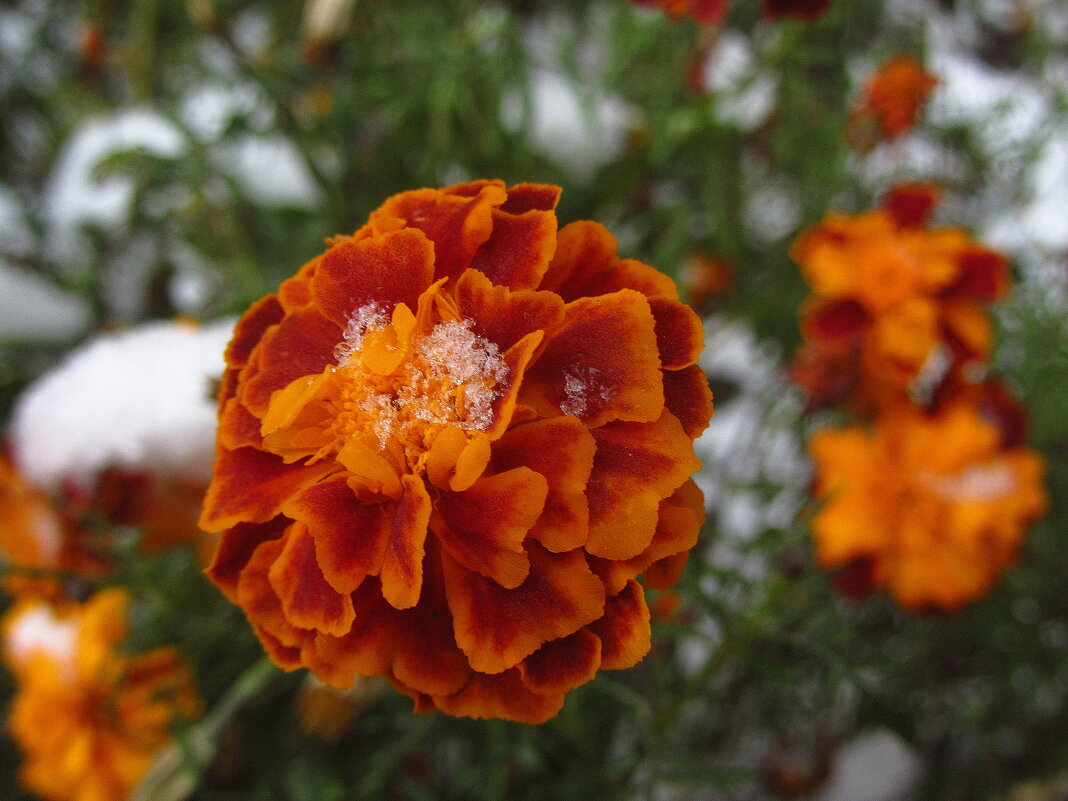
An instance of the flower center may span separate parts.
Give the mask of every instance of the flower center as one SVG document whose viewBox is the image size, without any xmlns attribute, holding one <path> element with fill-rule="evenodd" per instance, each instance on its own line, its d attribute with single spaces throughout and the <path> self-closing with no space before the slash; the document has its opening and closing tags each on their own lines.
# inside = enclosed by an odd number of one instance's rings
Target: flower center
<svg viewBox="0 0 1068 801">
<path fill-rule="evenodd" d="M 382 451 L 392 440 L 400 444 L 410 465 L 415 467 L 442 429 L 454 426 L 468 433 L 487 430 L 493 422 L 495 401 L 501 396 L 509 371 L 497 345 L 474 333 L 471 319 L 442 320 L 420 334 L 416 329 L 415 317 L 402 303 L 390 318 L 378 304 L 369 304 L 355 312 L 336 351 L 339 395 L 333 433 L 339 444 L 363 433 L 372 433 Z"/>
</svg>

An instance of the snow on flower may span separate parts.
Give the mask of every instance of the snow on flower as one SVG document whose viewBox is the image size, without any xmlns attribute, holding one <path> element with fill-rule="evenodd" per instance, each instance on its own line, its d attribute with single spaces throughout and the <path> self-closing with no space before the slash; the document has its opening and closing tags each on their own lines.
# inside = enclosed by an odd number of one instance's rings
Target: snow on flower
<svg viewBox="0 0 1068 801">
<path fill-rule="evenodd" d="M 389 198 L 353 236 L 342 236 L 243 316 L 227 349 L 216 462 L 200 525 L 222 535 L 209 575 L 228 597 L 242 606 L 268 654 L 284 669 L 307 668 L 334 687 L 352 688 L 356 675 L 383 675 L 421 710 L 540 723 L 559 711 L 567 691 L 592 679 L 597 671 L 635 665 L 649 648 L 649 614 L 642 585 L 665 588 L 678 578 L 704 518 L 703 497 L 690 478 L 699 465 L 692 446 L 712 413 L 711 392 L 696 361 L 702 346 L 701 321 L 679 300 L 674 282 L 644 263 L 617 257 L 615 239 L 596 222 L 575 222 L 557 231 L 555 186 L 478 181 L 441 190 L 421 189 Z"/>
</svg>

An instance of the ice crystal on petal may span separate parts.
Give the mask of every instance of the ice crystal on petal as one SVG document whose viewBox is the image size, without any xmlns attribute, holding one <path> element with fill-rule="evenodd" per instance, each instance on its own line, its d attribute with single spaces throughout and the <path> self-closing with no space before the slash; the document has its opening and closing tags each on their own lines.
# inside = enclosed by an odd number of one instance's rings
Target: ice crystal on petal
<svg viewBox="0 0 1068 801">
<path fill-rule="evenodd" d="M 336 360 L 340 366 L 346 366 L 351 360 L 353 354 L 361 351 L 363 340 L 369 330 L 385 326 L 389 319 L 383 307 L 376 302 L 372 302 L 360 308 L 350 317 L 344 333 L 344 340 L 336 346 L 334 354 Z"/>
</svg>

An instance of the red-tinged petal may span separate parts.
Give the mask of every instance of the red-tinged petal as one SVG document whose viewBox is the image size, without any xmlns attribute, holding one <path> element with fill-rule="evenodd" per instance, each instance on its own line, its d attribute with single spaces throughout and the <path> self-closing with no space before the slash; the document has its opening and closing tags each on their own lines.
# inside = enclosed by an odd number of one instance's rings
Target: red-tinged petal
<svg viewBox="0 0 1068 801">
<path fill-rule="evenodd" d="M 649 299 L 650 308 L 655 322 L 655 332 L 662 368 L 671 371 L 681 369 L 695 364 L 704 346 L 702 322 L 692 308 L 675 300 L 661 297 L 654 297 Z"/>
<path fill-rule="evenodd" d="M 229 367 L 241 367 L 248 363 L 249 356 L 269 328 L 282 320 L 283 310 L 276 295 L 267 295 L 252 305 L 242 316 L 235 327 L 233 335 L 225 351 L 225 361 Z"/>
<path fill-rule="evenodd" d="M 495 284 L 504 285 L 517 289 L 534 289 L 538 287 L 555 250 L 557 223 L 555 214 L 550 211 L 531 210 L 519 215 L 493 209 L 491 214 L 492 232 L 490 237 L 479 249 L 470 263 L 470 268 L 481 271 Z"/>
<path fill-rule="evenodd" d="M 493 227 L 491 214 L 494 207 L 500 206 L 507 197 L 503 185 L 489 183 L 479 186 L 473 196 L 461 194 L 463 187 L 454 187 L 447 190 L 424 189 L 401 193 L 391 198 L 371 215 L 371 224 L 381 217 L 402 219 L 412 229 L 421 230 L 432 243 L 435 256 L 435 278 L 452 277 L 468 266 L 477 251 L 490 237 Z"/>
<path fill-rule="evenodd" d="M 898 226 L 904 228 L 923 228 L 928 222 L 942 195 L 942 188 L 936 184 L 918 183 L 908 183 L 892 187 L 882 199 L 882 206 Z"/>
<path fill-rule="evenodd" d="M 567 301 L 585 297 L 612 293 L 622 289 L 632 289 L 649 297 L 660 296 L 678 300 L 678 290 L 671 278 L 649 266 L 634 260 L 619 259 L 617 255 L 617 242 L 604 226 L 591 221 L 577 221 L 566 226 L 558 232 L 556 251 L 540 287 L 557 292 Z"/>
<path fill-rule="evenodd" d="M 959 274 L 951 289 L 953 293 L 984 302 L 993 302 L 1005 295 L 1009 285 L 1009 263 L 1002 255 L 980 247 L 972 247 L 963 252 L 958 259 Z"/>
<path fill-rule="evenodd" d="M 692 365 L 681 370 L 665 372 L 663 377 L 666 409 L 679 419 L 687 437 L 694 439 L 701 435 L 708 426 L 714 410 L 712 392 L 706 375 L 698 365 Z"/>
<path fill-rule="evenodd" d="M 621 593 L 606 600 L 603 617 L 590 625 L 589 629 L 600 638 L 602 643 L 602 669 L 626 669 L 640 662 L 648 652 L 651 646 L 650 615 L 642 588 L 636 581 L 631 581 Z"/>
<path fill-rule="evenodd" d="M 507 368 L 507 387 L 492 403 L 491 410 L 493 423 L 483 432 L 490 441 L 498 439 L 511 425 L 513 417 L 523 385 L 527 369 L 543 337 L 542 331 L 533 331 L 507 350 L 504 355 L 504 361 Z"/>
<path fill-rule="evenodd" d="M 260 433 L 260 420 L 251 414 L 243 404 L 236 398 L 231 398 L 223 405 L 219 420 L 218 439 L 219 445 L 228 450 L 235 450 L 239 448 L 249 446 L 259 448 L 262 444 L 262 437 Z"/>
<path fill-rule="evenodd" d="M 564 694 L 546 695 L 535 693 L 525 686 L 517 668 L 497 675 L 473 674 L 463 689 L 452 695 L 434 697 L 434 701 L 439 709 L 449 715 L 476 718 L 498 718 L 526 724 L 540 724 L 555 716 L 563 706 Z"/>
<path fill-rule="evenodd" d="M 590 532 L 586 550 L 593 555 L 608 559 L 629 559 L 639 554 L 649 546 L 656 529 L 660 501 L 668 496 L 701 466 L 693 451 L 692 445 L 677 418 L 666 412 L 654 423 L 614 423 L 592 431 L 597 443 L 597 452 L 587 491 L 590 513 Z"/>
<path fill-rule="evenodd" d="M 550 551 L 560 552 L 582 547 L 588 535 L 589 512 L 585 494 L 586 486 L 593 464 L 596 447 L 593 437 L 577 419 L 565 417 L 540 420 L 511 429 L 493 447 L 490 470 L 497 473 L 520 467 L 527 467 L 542 475 L 547 480 L 548 490 L 542 514 L 527 535 L 539 541 Z"/>
<path fill-rule="evenodd" d="M 537 520 L 544 506 L 547 490 L 546 478 L 531 469 L 521 467 L 492 476 L 483 476 L 466 492 L 442 494 L 437 503 L 434 529 L 445 549 L 463 566 L 488 578 L 507 588 L 516 588 L 527 578 L 530 565 L 523 543 L 527 533 Z"/>
<path fill-rule="evenodd" d="M 283 548 L 269 570 L 268 577 L 271 586 L 280 599 L 284 615 L 291 624 L 300 628 L 313 629 L 337 636 L 342 635 L 350 629 L 355 615 L 351 596 L 337 593 L 326 580 L 316 560 L 314 540 L 304 525 L 296 523 L 285 536 Z"/>
<path fill-rule="evenodd" d="M 236 396 L 239 383 L 239 379 L 242 371 L 240 369 L 227 367 L 222 373 L 217 400 L 220 407 L 227 401 Z"/>
<path fill-rule="evenodd" d="M 211 565 L 205 571 L 209 577 L 231 601 L 237 602 L 237 592 L 238 576 L 248 563 L 256 549 L 261 543 L 281 537 L 285 529 L 292 522 L 280 516 L 269 522 L 261 524 L 249 524 L 243 523 L 225 531 L 220 536 Z"/>
<path fill-rule="evenodd" d="M 516 665 L 546 642 L 568 636 L 602 615 L 605 599 L 604 589 L 599 579 L 590 571 L 580 550 L 553 555 L 533 542 L 527 546 L 532 566 L 528 577 L 517 589 L 504 589 L 493 581 L 470 571 L 443 552 L 443 563 L 447 598 L 453 617 L 456 642 L 468 658 L 473 669 L 483 673 L 499 673 Z"/>
<path fill-rule="evenodd" d="M 383 595 L 394 608 L 405 609 L 415 606 L 422 591 L 424 546 L 431 509 L 431 501 L 421 477 L 406 475 L 402 478 L 403 494 L 394 508 L 390 526 L 389 536 L 380 574 Z"/>
<path fill-rule="evenodd" d="M 313 298 L 327 318 L 343 329 L 357 309 L 376 302 L 388 315 L 396 304 L 403 303 L 413 309 L 417 307 L 419 296 L 432 283 L 434 270 L 434 247 L 424 234 L 414 228 L 355 240 L 341 241 L 325 254 L 311 282 Z"/>
<path fill-rule="evenodd" d="M 313 645 L 305 650 L 308 667 L 320 678 L 333 686 L 350 689 L 354 675 L 383 675 L 389 670 L 395 649 L 400 640 L 397 627 L 400 614 L 383 599 L 378 578 L 368 577 L 351 596 L 355 616 L 350 629 L 342 636 L 333 636 L 321 632 L 316 634 Z"/>
<path fill-rule="evenodd" d="M 337 477 L 306 489 L 283 506 L 283 514 L 304 524 L 314 540 L 316 559 L 327 581 L 337 593 L 351 594 L 368 575 L 377 575 L 381 569 L 389 535 L 390 506 L 386 504 L 364 504 L 357 499 L 344 477 Z"/>
<path fill-rule="evenodd" d="M 513 291 L 504 286 L 496 286 L 479 271 L 465 271 L 457 281 L 454 293 L 460 317 L 474 321 L 474 332 L 499 346 L 502 351 L 506 351 L 531 332 L 550 329 L 562 319 L 564 303 L 556 293 L 539 291 Z"/>
<path fill-rule="evenodd" d="M 590 568 L 603 583 L 607 595 L 612 596 L 618 594 L 626 587 L 628 582 L 636 578 L 642 571 L 643 567 L 637 559 L 621 561 L 611 560 L 587 555 L 587 562 Z"/>
<path fill-rule="evenodd" d="M 521 214 L 531 210 L 554 211 L 559 201 L 561 191 L 560 187 L 551 185 L 530 183 L 522 183 L 507 188 L 508 197 L 500 210 L 516 214 Z"/>
<path fill-rule="evenodd" d="M 644 572 L 646 576 L 645 586 L 657 589 L 667 589 L 674 584 L 674 580 L 665 586 L 658 582 L 667 579 L 669 566 L 665 564 L 654 570 L 655 565 L 678 554 L 685 555 L 696 544 L 700 530 L 705 518 L 703 495 L 694 482 L 689 479 L 672 496 L 660 503 L 656 531 L 648 547 L 639 555 L 623 562 L 612 562 L 606 571 L 603 565 L 593 567 L 605 582 L 609 593 L 622 589 L 621 579 L 631 579 Z M 679 566 L 680 572 L 685 563 L 684 557 Z"/>
<path fill-rule="evenodd" d="M 254 372 L 247 375 L 240 393 L 241 400 L 253 414 L 261 417 L 266 413 L 273 392 L 284 388 L 297 378 L 322 373 L 325 368 L 335 362 L 334 349 L 343 337 L 341 329 L 310 307 L 289 313 L 277 327 L 266 334 L 255 353 Z"/>
<path fill-rule="evenodd" d="M 810 340 L 814 340 L 826 345 L 847 345 L 858 340 L 868 328 L 871 322 L 871 317 L 860 304 L 853 300 L 836 300 L 817 304 L 804 312 L 801 325 L 805 337 Z"/>
<path fill-rule="evenodd" d="M 528 368 L 520 399 L 546 417 L 564 414 L 577 417 L 591 429 L 615 420 L 651 422 L 659 417 L 664 407 L 663 384 L 653 318 L 647 298 L 635 291 L 623 290 L 613 294 L 576 300 L 565 307 L 562 324 L 547 336 L 540 357 Z"/>
<path fill-rule="evenodd" d="M 518 668 L 527 687 L 537 693 L 554 695 L 567 692 L 593 679 L 601 663 L 601 640 L 588 629 L 584 628 L 569 636 L 547 643 L 522 662 Z"/>
<path fill-rule="evenodd" d="M 283 281 L 280 285 L 278 291 L 278 297 L 282 306 L 287 312 L 297 308 L 304 307 L 312 303 L 311 280 L 322 259 L 322 253 L 303 265 L 297 274 Z"/>
<path fill-rule="evenodd" d="M 682 576 L 689 557 L 689 552 L 686 551 L 660 559 L 645 569 L 645 586 L 655 589 L 667 590 L 674 586 Z"/>
<path fill-rule="evenodd" d="M 281 601 L 269 582 L 268 573 L 284 547 L 285 540 L 281 538 L 264 541 L 257 546 L 250 559 L 239 575 L 236 590 L 237 601 L 255 628 L 268 632 L 275 641 L 288 648 L 299 648 L 307 633 L 294 626 L 286 617 L 283 611 Z"/>
<path fill-rule="evenodd" d="M 217 453 L 214 470 L 215 476 L 207 492 L 199 526 L 207 532 L 221 531 L 243 522 L 254 523 L 266 522 L 277 516 L 286 500 L 319 481 L 336 467 L 323 461 L 310 466 L 287 465 L 277 456 L 251 448 L 241 448 L 232 451 L 220 448 Z"/>
<path fill-rule="evenodd" d="M 304 667 L 301 648 L 288 646 L 262 627 L 257 625 L 253 624 L 253 630 L 259 640 L 264 651 L 277 667 L 289 673 Z"/>
</svg>

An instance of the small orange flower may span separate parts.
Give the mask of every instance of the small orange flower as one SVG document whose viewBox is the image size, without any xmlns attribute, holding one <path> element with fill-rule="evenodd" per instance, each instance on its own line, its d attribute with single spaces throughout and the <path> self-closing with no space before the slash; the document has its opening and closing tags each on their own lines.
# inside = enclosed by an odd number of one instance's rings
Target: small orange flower
<svg viewBox="0 0 1068 801">
<path fill-rule="evenodd" d="M 916 60 L 906 55 L 898 55 L 879 68 L 867 85 L 862 99 L 851 115 L 850 124 L 852 138 L 863 149 L 869 149 L 872 138 L 895 139 L 911 128 L 938 81 L 934 76 L 926 72 Z M 877 129 L 873 138 L 866 130 L 871 125 Z"/>
<path fill-rule="evenodd" d="M 693 253 L 683 263 L 680 277 L 680 281 L 685 291 L 686 297 L 691 306 L 700 313 L 707 309 L 715 300 L 727 292 L 735 282 L 735 271 L 729 263 L 721 259 L 701 253 Z"/>
<path fill-rule="evenodd" d="M 956 401 L 930 417 L 906 405 L 877 418 L 871 430 L 855 427 L 818 433 L 809 443 L 817 474 L 815 497 L 826 502 L 811 524 L 819 562 L 826 567 L 844 567 L 863 564 L 871 584 L 887 588 L 902 606 L 915 610 L 931 606 L 952 611 L 984 594 L 1015 556 L 1026 526 L 1044 510 L 1048 499 L 1042 486 L 1043 462 L 1033 451 L 1020 447 L 1004 447 L 1000 430 L 969 404 Z"/>
<path fill-rule="evenodd" d="M 17 568 L 59 569 L 64 545 L 64 529 L 63 522 L 45 495 L 24 482 L 6 457 L 0 454 L 0 564 Z M 27 578 L 12 574 L 5 578 L 4 586 L 13 595 L 27 588 Z"/>
<path fill-rule="evenodd" d="M 126 797 L 149 767 L 156 752 L 170 740 L 169 725 L 177 718 L 191 718 L 200 713 L 200 702 L 192 686 L 191 675 L 173 648 L 160 648 L 131 658 L 115 650 L 126 634 L 126 612 L 129 599 L 124 590 L 114 589 L 99 593 L 84 605 L 57 611 L 44 602 L 19 602 L 3 620 L 4 659 L 16 678 L 17 688 L 7 725 L 25 755 L 18 779 L 25 788 L 51 801 L 119 801 Z"/>
<path fill-rule="evenodd" d="M 391 197 L 353 236 L 342 236 L 243 316 L 227 352 L 216 463 L 200 524 L 223 535 L 208 575 L 245 611 L 269 655 L 284 669 L 307 668 L 334 687 L 351 688 L 356 674 L 384 676 L 423 710 L 539 723 L 557 713 L 567 691 L 590 680 L 598 669 L 629 668 L 649 649 L 649 616 L 639 575 L 657 589 L 675 582 L 704 518 L 703 499 L 689 477 L 699 466 L 691 445 L 711 416 L 711 393 L 696 360 L 703 343 L 700 319 L 680 302 L 673 281 L 640 262 L 618 258 L 613 237 L 597 223 L 577 222 L 556 230 L 556 187 L 483 181 L 438 190 L 416 190 Z"/>
<path fill-rule="evenodd" d="M 917 224 L 929 215 L 932 200 L 915 189 L 909 203 L 902 192 L 889 194 L 890 209 L 855 215 L 832 214 L 800 236 L 792 251 L 814 293 L 802 312 L 802 327 L 806 342 L 793 367 L 794 378 L 816 405 L 844 400 L 861 410 L 894 405 L 912 396 L 924 396 L 963 382 L 968 365 L 982 363 L 988 357 L 992 334 L 985 306 L 1004 295 L 1008 282 L 1008 264 L 1004 257 L 979 245 L 961 229 L 928 229 Z"/>
</svg>

